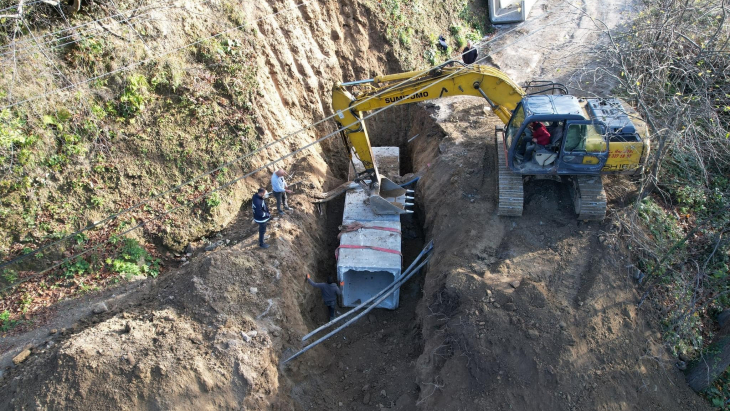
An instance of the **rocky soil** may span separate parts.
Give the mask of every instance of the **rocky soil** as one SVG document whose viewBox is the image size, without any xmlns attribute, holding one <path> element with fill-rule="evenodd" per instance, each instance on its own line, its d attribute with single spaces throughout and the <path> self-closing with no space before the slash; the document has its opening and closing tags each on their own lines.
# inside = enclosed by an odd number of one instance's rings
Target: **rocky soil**
<svg viewBox="0 0 730 411">
<path fill-rule="evenodd" d="M 372 138 L 377 145 L 400 145 L 410 163 L 401 171 L 422 174 L 417 190 L 418 214 L 405 223 L 404 262 L 407 266 L 425 241 L 433 239 L 436 249 L 427 270 L 402 288 L 400 309 L 393 311 L 377 310 L 353 326 L 285 367 L 279 363 L 301 347 L 300 337 L 327 320 L 320 296 L 303 282 L 305 272 L 320 280 L 335 272 L 334 251 L 343 202 L 328 203 L 321 215 L 308 200 L 306 191 L 324 191 L 339 184 L 346 166 L 338 146 L 332 142 L 314 154 L 293 159 L 290 168 L 303 183 L 292 198 L 297 211 L 271 224 L 271 248 L 265 251 L 256 248 L 256 232 L 245 203 L 239 215 L 220 235 L 229 244 L 210 251 L 196 249 L 192 261 L 157 279 L 144 280 L 123 298 L 104 294 L 82 301 L 62 326 L 51 323 L 30 337 L 3 341 L 0 409 L 354 409 L 428 409 L 661 410 L 708 409 L 707 405 L 688 388 L 663 346 L 652 313 L 637 311 L 635 284 L 622 262 L 621 248 L 610 238 L 611 222 L 582 224 L 575 219 L 566 187 L 555 182 L 528 182 L 523 218 L 496 217 L 495 120 L 479 99 L 453 98 L 398 110 L 380 117 Z M 386 59 L 380 25 L 358 1 L 314 2 L 293 13 L 287 24 L 265 19 L 256 23 L 262 42 L 260 117 L 271 139 L 329 113 L 327 98 L 332 82 L 396 71 L 399 63 Z M 246 14 L 271 13 L 283 5 L 276 2 L 244 3 Z M 297 147 L 293 144 L 268 153 L 273 158 Z M 253 188 L 269 176 L 263 173 L 245 184 Z M 318 126 L 319 134 L 332 131 L 332 123 Z M 511 64 L 494 58 L 501 67 Z"/>
</svg>

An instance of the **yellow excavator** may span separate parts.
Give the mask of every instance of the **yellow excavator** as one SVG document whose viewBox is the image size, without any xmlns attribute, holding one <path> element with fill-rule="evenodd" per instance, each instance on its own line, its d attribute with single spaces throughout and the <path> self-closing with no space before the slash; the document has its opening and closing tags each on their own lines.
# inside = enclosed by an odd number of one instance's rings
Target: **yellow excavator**
<svg viewBox="0 0 730 411">
<path fill-rule="evenodd" d="M 358 184 L 370 192 L 370 206 L 377 214 L 401 214 L 409 212 L 406 208 L 407 192 L 397 184 L 379 175 L 374 160 L 363 113 L 393 105 L 409 104 L 448 96 L 469 95 L 484 98 L 492 112 L 506 125 L 496 130 L 498 166 L 499 215 L 521 216 L 523 206 L 523 186 L 525 178 L 550 179 L 569 182 L 576 214 L 580 220 L 603 220 L 606 212 L 606 197 L 601 178 L 601 174 L 640 174 L 649 154 L 650 140 L 645 123 L 626 102 L 615 98 L 579 98 L 568 94 L 567 88 L 560 84 L 544 81 L 532 81 L 521 87 L 498 69 L 481 65 L 467 66 L 452 60 L 427 72 L 409 72 L 338 84 L 333 89 L 332 106 L 351 159 L 355 156 L 363 164 L 354 182 L 349 182 L 326 194 L 321 201 L 326 201 Z M 531 126 L 536 124 L 549 132 L 549 142 L 539 145 L 533 144 Z M 357 88 L 359 92 L 353 96 L 348 89 Z"/>
</svg>

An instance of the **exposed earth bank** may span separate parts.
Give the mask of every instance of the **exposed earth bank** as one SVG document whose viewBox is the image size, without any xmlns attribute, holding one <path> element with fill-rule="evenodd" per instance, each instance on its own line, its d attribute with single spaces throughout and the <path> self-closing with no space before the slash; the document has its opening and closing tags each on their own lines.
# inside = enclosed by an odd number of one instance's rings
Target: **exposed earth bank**
<svg viewBox="0 0 730 411">
<path fill-rule="evenodd" d="M 621 249 L 608 234 L 611 222 L 585 224 L 575 220 L 566 187 L 555 182 L 535 181 L 527 183 L 523 218 L 497 218 L 494 128 L 497 123 L 478 99 L 454 98 L 401 110 L 383 118 L 372 139 L 379 145 L 400 145 L 410 161 L 405 170 L 422 174 L 416 195 L 420 213 L 406 223 L 405 266 L 426 240 L 433 239 L 436 249 L 427 270 L 404 287 L 398 311 L 375 311 L 343 333 L 284 367 L 279 362 L 300 348 L 300 337 L 326 320 L 320 296 L 302 282 L 307 271 L 320 281 L 335 271 L 333 253 L 342 204 L 334 201 L 320 215 L 303 194 L 332 188 L 344 171 L 343 157 L 312 155 L 294 160 L 291 170 L 308 183 L 294 195 L 296 212 L 271 224 L 271 249 L 258 250 L 247 207 L 221 235 L 232 245 L 207 252 L 199 250 L 191 263 L 139 287 L 136 301 L 107 300 L 107 307 L 65 329 L 31 341 L 28 349 L 19 343 L 5 353 L 6 360 L 19 353 L 28 358 L 3 371 L 0 387 L 0 409 L 370 409 L 380 406 L 395 409 L 698 410 L 710 408 L 688 388 L 664 348 L 651 314 L 637 311 L 633 281 L 622 262 Z M 305 11 L 284 30 L 261 20 L 259 30 L 268 33 L 271 75 L 261 103 L 266 125 L 286 132 L 327 111 L 326 99 L 332 82 L 398 70 L 383 54 L 365 52 L 372 47 L 383 48 L 380 27 L 357 2 L 330 3 Z M 318 109 L 295 115 L 281 128 L 278 112 L 300 113 L 304 101 Z M 328 33 L 327 47 L 303 50 L 312 38 L 322 40 L 321 33 Z M 320 65 L 298 66 L 320 52 Z M 268 177 L 266 173 L 247 183 L 251 188 Z M 307 86 L 291 81 L 293 71 Z M 335 154 L 334 147 L 326 147 L 325 154 Z M 405 139 L 418 135 L 409 145 Z"/>
</svg>

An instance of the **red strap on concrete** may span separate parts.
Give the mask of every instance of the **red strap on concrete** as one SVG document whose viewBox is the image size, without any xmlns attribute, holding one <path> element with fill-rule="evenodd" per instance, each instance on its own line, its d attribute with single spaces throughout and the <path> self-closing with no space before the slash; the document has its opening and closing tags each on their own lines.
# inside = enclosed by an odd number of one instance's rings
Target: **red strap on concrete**
<svg viewBox="0 0 730 411">
<path fill-rule="evenodd" d="M 386 231 L 394 232 L 400 234 L 401 234 L 401 231 L 399 229 L 395 228 L 385 227 L 375 226 L 372 226 L 368 227 L 363 227 L 361 228 L 368 229 L 372 229 Z"/>
<path fill-rule="evenodd" d="M 338 260 L 339 256 L 339 249 L 343 248 L 348 249 L 369 249 L 377 251 L 385 252 L 398 255 L 402 257 L 402 253 L 396 250 L 379 247 L 374 246 L 356 245 L 339 245 L 335 252 L 336 259 Z"/>
<path fill-rule="evenodd" d="M 373 229 L 377 230 L 393 232 L 401 234 L 400 230 L 396 228 L 385 227 L 379 226 L 366 226 L 360 222 L 353 222 L 353 223 L 345 225 L 340 226 L 341 233 L 351 232 L 356 231 L 360 229 Z"/>
</svg>

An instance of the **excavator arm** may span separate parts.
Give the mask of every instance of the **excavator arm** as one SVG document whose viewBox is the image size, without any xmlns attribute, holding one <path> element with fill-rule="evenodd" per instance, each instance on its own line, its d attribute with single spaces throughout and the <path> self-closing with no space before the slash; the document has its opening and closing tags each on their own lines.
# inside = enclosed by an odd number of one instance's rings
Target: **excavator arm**
<svg viewBox="0 0 730 411">
<path fill-rule="evenodd" d="M 501 71 L 489 66 L 452 66 L 457 62 L 450 62 L 451 67 L 439 66 L 427 72 L 415 71 L 376 77 L 371 79 L 339 84 L 333 88 L 332 105 L 335 115 L 335 119 L 342 130 L 342 134 L 350 156 L 356 155 L 366 169 L 358 175 L 358 179 L 369 186 L 371 193 L 371 206 L 382 198 L 378 191 L 392 199 L 397 198 L 397 185 L 378 175 L 372 152 L 370 141 L 362 113 L 383 108 L 387 106 L 414 103 L 449 96 L 461 95 L 483 97 L 497 116 L 507 125 L 513 111 L 525 94 L 524 90 Z M 378 213 L 393 214 L 406 212 L 397 201 L 387 201 L 393 208 L 384 203 L 382 207 L 378 207 Z M 348 87 L 358 86 L 362 90 L 355 97 L 349 92 Z"/>
</svg>

